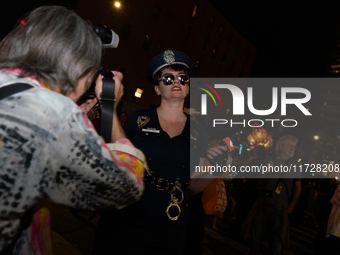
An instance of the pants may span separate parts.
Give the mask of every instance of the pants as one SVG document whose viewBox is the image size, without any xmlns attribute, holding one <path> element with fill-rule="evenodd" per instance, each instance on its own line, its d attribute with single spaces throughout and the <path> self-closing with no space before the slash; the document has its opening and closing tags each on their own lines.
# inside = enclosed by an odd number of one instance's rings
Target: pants
<svg viewBox="0 0 340 255">
<path fill-rule="evenodd" d="M 273 206 L 269 205 L 264 208 L 260 207 L 256 213 L 253 219 L 251 227 L 252 240 L 250 250 L 250 255 L 256 255 L 260 254 L 261 245 L 266 233 L 266 229 L 268 229 L 270 254 L 275 255 L 282 255 L 283 249 L 283 245 L 281 237 L 281 231 L 283 224 L 283 210 L 276 210 Z"/>
</svg>

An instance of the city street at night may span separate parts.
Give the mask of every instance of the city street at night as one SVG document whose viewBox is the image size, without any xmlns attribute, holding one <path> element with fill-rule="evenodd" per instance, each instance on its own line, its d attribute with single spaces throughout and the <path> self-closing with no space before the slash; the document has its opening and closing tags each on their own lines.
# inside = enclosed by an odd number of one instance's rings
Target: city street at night
<svg viewBox="0 0 340 255">
<path fill-rule="evenodd" d="M 227 0 L 31 0 L 0 0 L 0 255 L 135 255 L 340 255 L 340 1 L 309 0 L 263 1 Z"/>
</svg>

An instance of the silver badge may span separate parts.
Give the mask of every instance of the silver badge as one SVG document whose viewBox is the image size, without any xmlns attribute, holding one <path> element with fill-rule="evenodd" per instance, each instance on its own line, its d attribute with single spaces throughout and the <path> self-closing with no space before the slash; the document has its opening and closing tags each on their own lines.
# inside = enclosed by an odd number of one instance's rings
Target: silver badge
<svg viewBox="0 0 340 255">
<path fill-rule="evenodd" d="M 166 50 L 163 55 L 163 60 L 164 58 L 165 63 L 170 63 L 175 62 L 175 54 L 170 50 Z"/>
</svg>

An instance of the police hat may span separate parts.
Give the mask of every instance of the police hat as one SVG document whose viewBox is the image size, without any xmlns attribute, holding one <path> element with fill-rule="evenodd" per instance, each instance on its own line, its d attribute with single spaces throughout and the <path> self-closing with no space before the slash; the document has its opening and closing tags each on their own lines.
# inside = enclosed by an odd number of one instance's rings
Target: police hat
<svg viewBox="0 0 340 255">
<path fill-rule="evenodd" d="M 180 51 L 177 51 L 167 50 L 163 53 L 161 53 L 153 58 L 149 64 L 147 68 L 147 77 L 150 82 L 153 83 L 154 77 L 156 73 L 164 67 L 176 64 L 179 64 L 184 66 L 189 70 L 189 74 L 187 75 L 191 76 L 194 66 L 192 60 L 184 53 Z"/>
</svg>

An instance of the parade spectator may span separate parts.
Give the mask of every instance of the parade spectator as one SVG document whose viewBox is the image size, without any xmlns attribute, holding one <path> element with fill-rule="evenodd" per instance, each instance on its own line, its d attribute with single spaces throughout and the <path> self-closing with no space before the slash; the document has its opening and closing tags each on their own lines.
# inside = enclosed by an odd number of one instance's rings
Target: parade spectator
<svg viewBox="0 0 340 255">
<path fill-rule="evenodd" d="M 254 255 L 260 253 L 261 245 L 266 233 L 269 233 L 269 244 L 271 254 L 283 254 L 283 247 L 289 247 L 289 229 L 288 214 L 293 211 L 301 191 L 300 175 L 297 173 L 287 173 L 278 171 L 267 174 L 262 184 L 260 194 L 253 207 L 250 211 L 243 225 L 246 231 L 246 236 L 248 236 L 250 231 L 252 240 L 251 245 L 250 254 Z M 275 158 L 268 157 L 263 164 L 273 167 L 278 166 L 287 166 L 298 163 L 293 158 L 296 145 L 298 141 L 296 137 L 289 135 L 283 135 L 277 142 L 275 149 Z"/>
<path fill-rule="evenodd" d="M 244 176 L 243 183 L 238 186 L 243 188 L 238 192 L 237 201 L 237 212 L 236 217 L 232 225 L 236 235 L 240 233 L 243 223 L 254 203 L 258 197 L 258 181 L 256 178 L 255 173 L 246 173 Z M 258 145 L 254 150 L 254 154 L 255 158 L 252 159 L 248 164 L 248 166 L 256 166 L 260 167 L 263 162 L 267 156 L 267 151 L 264 146 Z"/>
<path fill-rule="evenodd" d="M 94 129 L 85 112 L 75 103 L 96 79 L 96 92 L 98 99 L 102 88 L 101 76 L 97 78 L 101 60 L 102 43 L 89 25 L 73 12 L 63 7 L 55 6 L 44 6 L 36 9 L 21 20 L 13 30 L 0 44 L 0 163 L 0 254 L 51 254 L 50 236 L 49 218 L 44 216 L 47 212 L 37 215 L 34 210 L 43 199 L 75 208 L 91 210 L 108 209 L 120 209 L 138 200 L 143 192 L 143 163 L 131 154 L 137 153 L 141 159 L 143 154 L 133 146 L 126 137 L 115 113 L 113 120 L 112 141 L 117 144 L 106 144 Z M 118 103 L 122 95 L 122 75 L 116 72 L 114 77 L 116 84 L 116 99 Z M 121 153 L 118 145 L 132 149 L 130 154 Z M 83 105 L 82 109 L 87 109 L 97 103 L 96 98 L 87 105 Z M 116 147 L 114 152 L 107 147 Z M 47 236 L 37 236 L 44 233 Z"/>
</svg>

